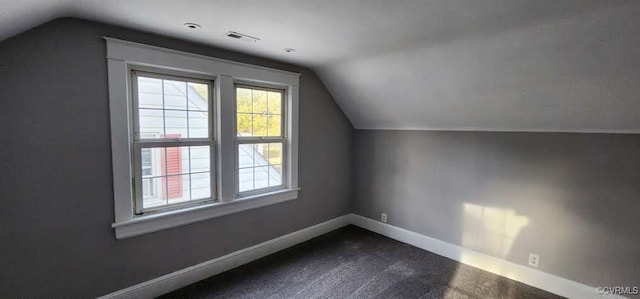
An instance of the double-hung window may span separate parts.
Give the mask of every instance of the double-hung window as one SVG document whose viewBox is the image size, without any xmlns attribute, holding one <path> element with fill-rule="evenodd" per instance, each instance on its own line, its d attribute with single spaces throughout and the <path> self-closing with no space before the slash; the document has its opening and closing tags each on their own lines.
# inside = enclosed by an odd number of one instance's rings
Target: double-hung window
<svg viewBox="0 0 640 299">
<path fill-rule="evenodd" d="M 244 85 L 235 85 L 236 99 L 236 108 L 237 172 L 237 191 L 239 195 L 254 193 L 270 189 L 274 190 L 283 188 L 283 151 L 285 147 L 283 116 L 283 105 L 284 91 Z"/>
<path fill-rule="evenodd" d="M 211 82 L 194 78 L 138 71 L 134 70 L 131 74 L 133 102 L 133 144 L 135 213 L 139 215 L 144 213 L 178 208 L 182 206 L 213 200 L 215 184 L 212 161 L 214 143 L 211 112 L 212 102 L 211 94 L 212 86 Z"/>
<path fill-rule="evenodd" d="M 107 42 L 115 218 L 113 225 L 117 238 L 126 238 L 228 214 L 298 198 L 297 162 L 298 140 L 298 86 L 299 74 L 113 39 L 105 38 Z"/>
</svg>

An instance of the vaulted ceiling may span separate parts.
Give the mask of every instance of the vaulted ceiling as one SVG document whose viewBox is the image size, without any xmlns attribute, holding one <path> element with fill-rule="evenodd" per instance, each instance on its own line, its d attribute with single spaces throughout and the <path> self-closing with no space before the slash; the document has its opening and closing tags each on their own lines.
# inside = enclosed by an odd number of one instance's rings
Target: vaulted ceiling
<svg viewBox="0 0 640 299">
<path fill-rule="evenodd" d="M 0 40 L 57 17 L 70 16 L 99 21 L 167 35 L 308 66 L 317 72 L 356 128 L 523 131 L 640 132 L 640 1 L 606 0 L 458 0 L 436 1 L 408 0 L 327 0 L 323 1 L 195 0 L 178 1 L 162 0 L 32 0 L 14 1 L 0 0 Z M 249 43 L 230 39 L 223 34 L 231 30 L 259 37 L 259 43 Z M 203 27 L 194 31 L 182 25 L 187 22 L 199 23 Z M 295 48 L 295 53 L 284 53 L 283 48 Z"/>
</svg>

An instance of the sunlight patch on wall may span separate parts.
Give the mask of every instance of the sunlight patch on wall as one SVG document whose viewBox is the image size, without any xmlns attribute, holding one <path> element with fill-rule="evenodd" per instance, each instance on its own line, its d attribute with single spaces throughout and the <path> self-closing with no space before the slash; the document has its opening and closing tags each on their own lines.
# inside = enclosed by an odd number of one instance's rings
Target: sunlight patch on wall
<svg viewBox="0 0 640 299">
<path fill-rule="evenodd" d="M 512 209 L 482 206 L 476 204 L 464 203 L 463 208 L 462 246 L 474 250 L 463 252 L 460 257 L 461 262 L 487 271 L 513 279 L 518 279 L 517 274 L 503 268 L 504 264 L 503 260 L 510 252 L 521 230 L 529 224 L 529 218 L 518 214 Z M 465 279 L 469 274 L 464 269 L 458 268 L 448 284 L 454 288 L 465 283 Z M 511 297 L 515 296 L 513 288 L 509 288 L 504 291 Z M 495 281 L 486 283 L 490 285 L 499 282 Z M 448 292 L 445 297 L 455 295 Z"/>
<path fill-rule="evenodd" d="M 475 204 L 465 203 L 463 206 L 463 222 L 462 243 L 463 247 L 472 249 L 501 258 L 505 258 L 510 252 L 513 245 L 521 230 L 529 224 L 529 217 L 518 215 L 514 210 L 494 207 L 487 207 Z"/>
</svg>

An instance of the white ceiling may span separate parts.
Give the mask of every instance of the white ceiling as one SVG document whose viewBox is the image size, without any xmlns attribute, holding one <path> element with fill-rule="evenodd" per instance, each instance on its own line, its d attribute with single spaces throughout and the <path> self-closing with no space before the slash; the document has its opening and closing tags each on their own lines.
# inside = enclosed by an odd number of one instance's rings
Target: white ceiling
<svg viewBox="0 0 640 299">
<path fill-rule="evenodd" d="M 460 0 L 434 1 L 408 0 L 329 0 L 319 1 L 279 0 L 189 0 L 185 1 L 153 0 L 30 0 L 14 1 L 0 0 L 0 40 L 57 17 L 74 16 L 154 32 L 308 66 L 318 73 L 356 128 L 471 130 L 640 132 L 640 17 L 640 1 L 606 0 Z M 262 38 L 255 44 L 225 38 L 224 33 L 231 30 Z M 202 29 L 192 30 L 181 25 L 186 22 L 201 23 Z M 296 53 L 285 54 L 283 48 L 296 48 Z"/>
</svg>

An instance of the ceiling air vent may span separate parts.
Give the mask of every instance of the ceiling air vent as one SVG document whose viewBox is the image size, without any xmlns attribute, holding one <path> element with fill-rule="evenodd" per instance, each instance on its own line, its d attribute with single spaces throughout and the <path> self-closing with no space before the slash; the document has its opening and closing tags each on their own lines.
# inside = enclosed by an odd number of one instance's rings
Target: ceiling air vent
<svg viewBox="0 0 640 299">
<path fill-rule="evenodd" d="M 260 40 L 259 38 L 254 37 L 244 34 L 239 33 L 234 31 L 230 31 L 225 34 L 226 36 L 231 38 L 248 42 L 254 42 L 254 43 Z"/>
</svg>

